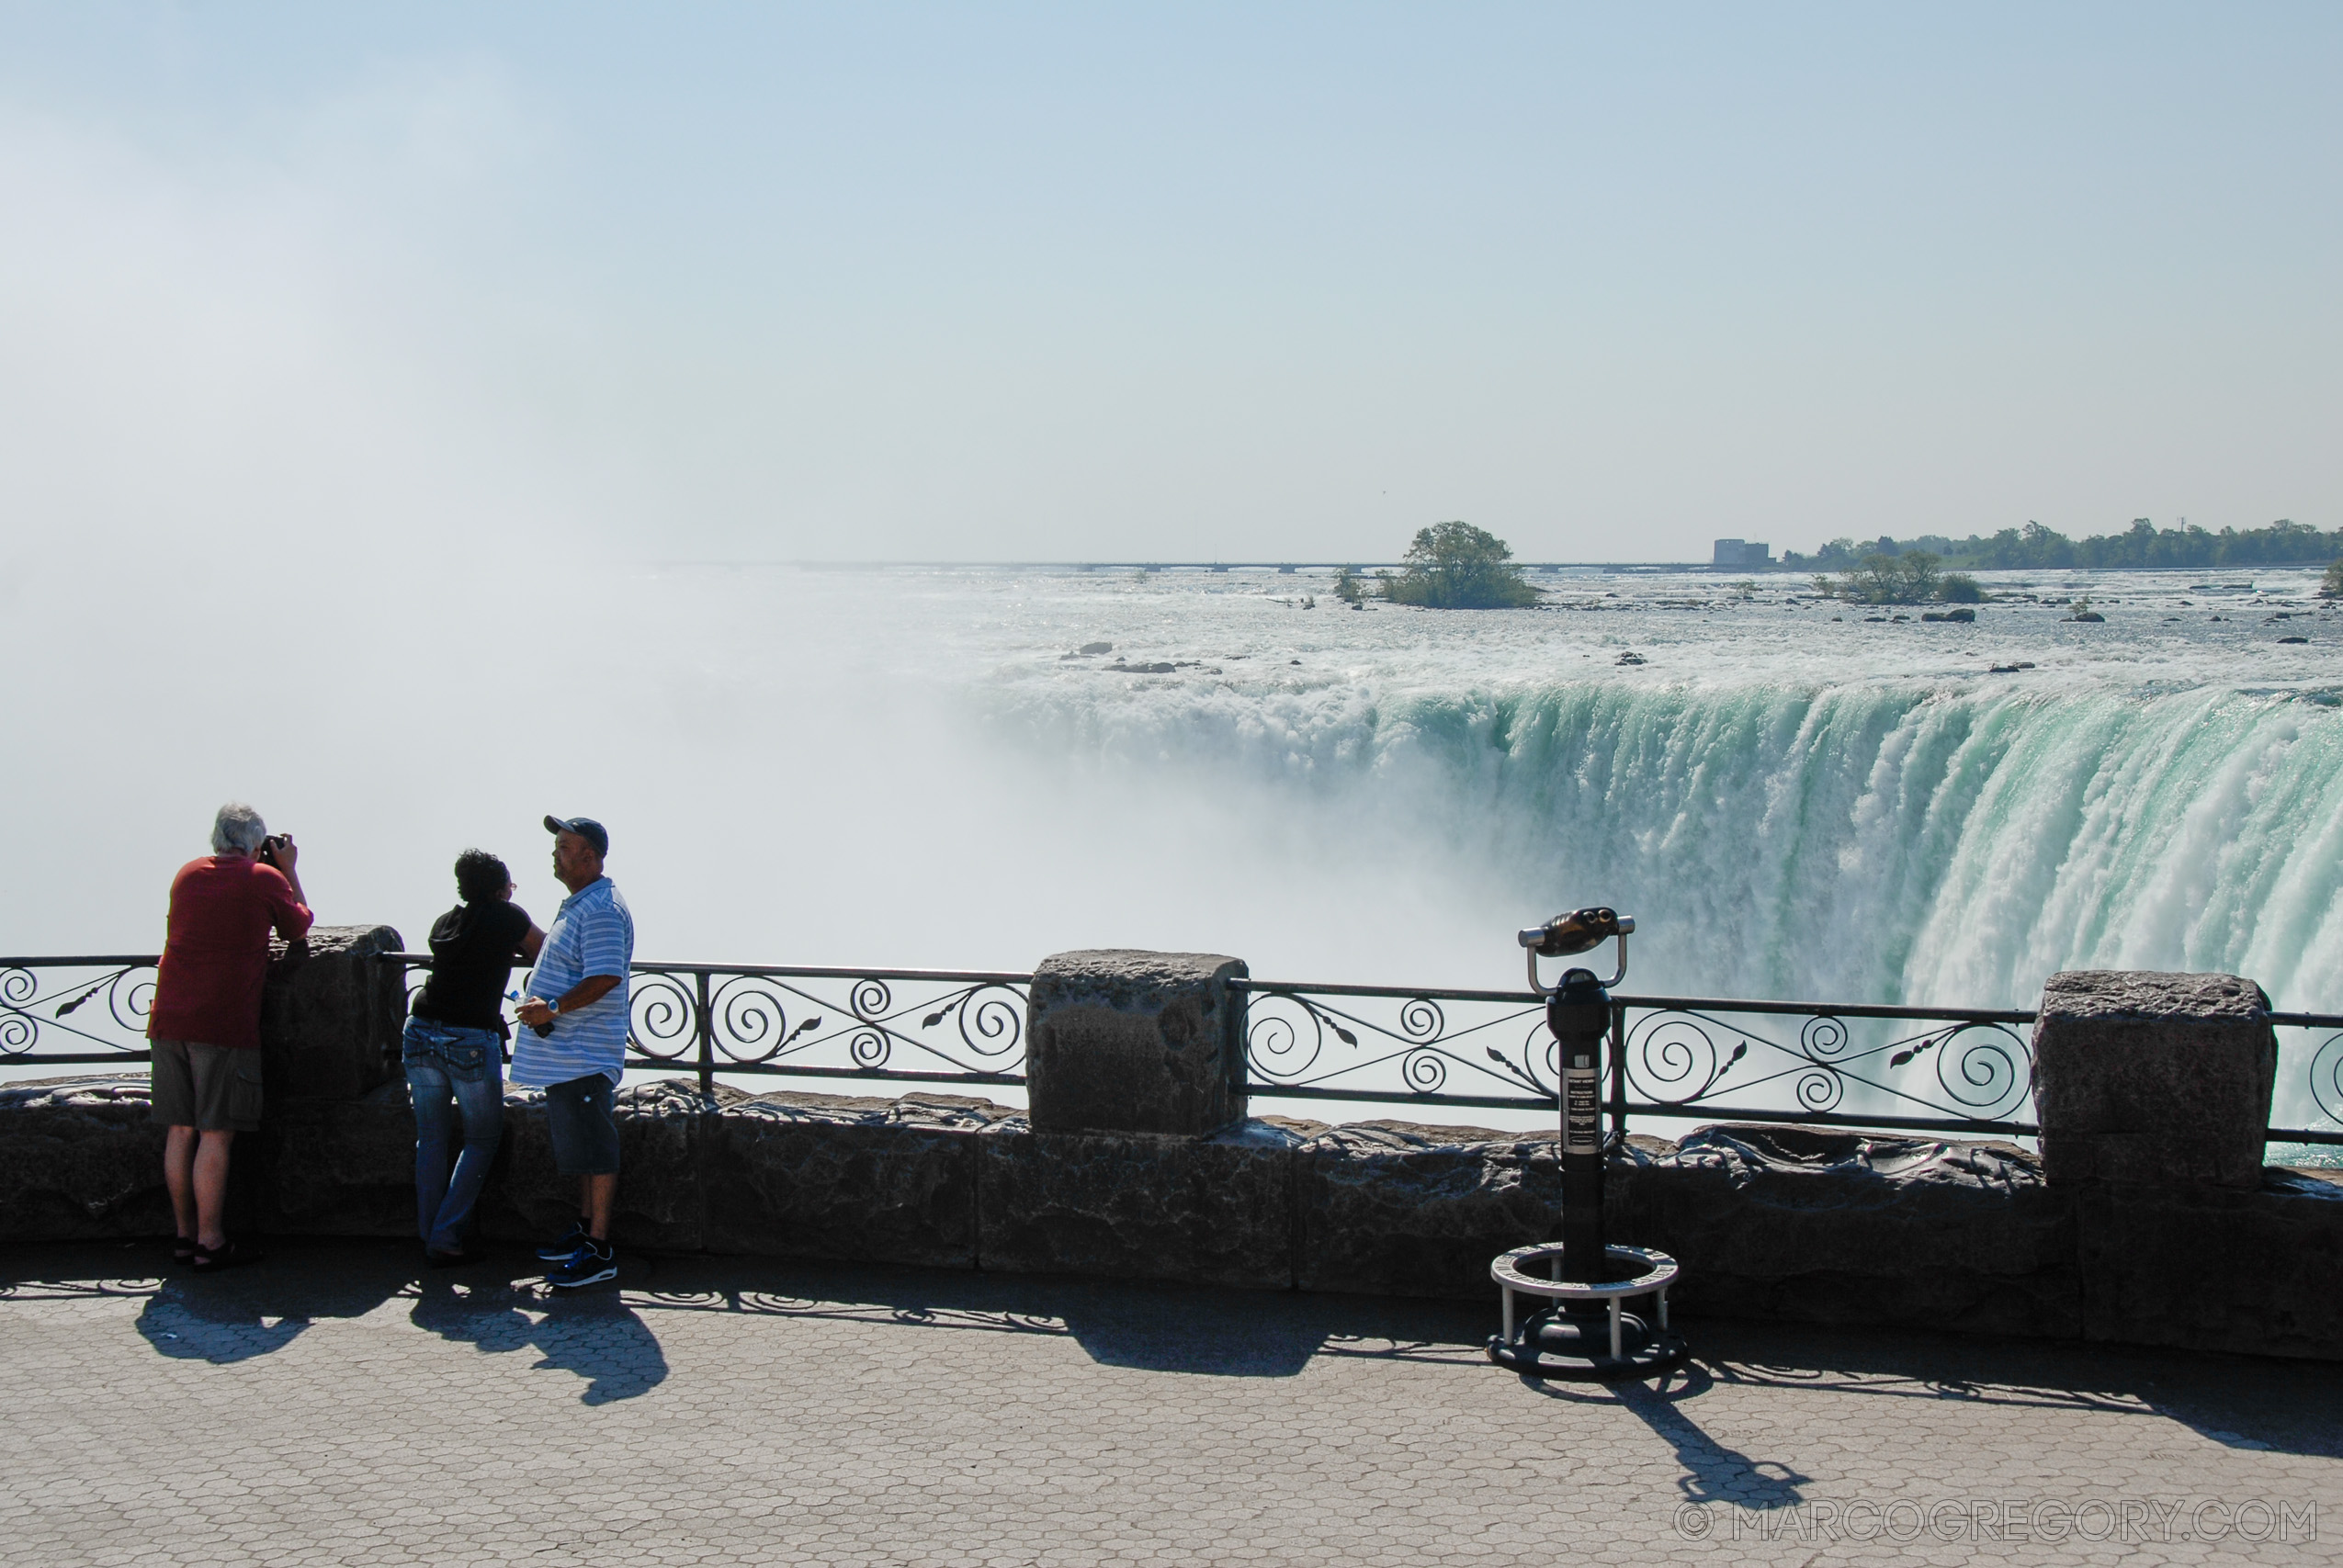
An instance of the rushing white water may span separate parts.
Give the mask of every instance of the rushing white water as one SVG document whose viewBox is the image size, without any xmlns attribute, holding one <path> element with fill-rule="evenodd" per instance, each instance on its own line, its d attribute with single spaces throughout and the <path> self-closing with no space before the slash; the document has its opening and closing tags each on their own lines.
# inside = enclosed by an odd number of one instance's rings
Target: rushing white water
<svg viewBox="0 0 2343 1568">
<path fill-rule="evenodd" d="M 530 908 L 553 905 L 539 816 L 551 809 L 602 817 L 648 959 L 1019 969 L 1070 946 L 1130 945 L 1234 953 L 1273 979 L 1515 987 L 1514 928 L 1575 904 L 1609 901 L 1638 916 L 1630 991 L 2022 1007 L 2064 966 L 2229 969 L 2260 981 L 2282 1008 L 2343 1010 L 2343 637 L 2309 574 L 1999 579 L 1974 626 L 1874 618 L 1774 579 L 1741 597 L 1716 578 L 1554 574 L 1547 608 L 1483 614 L 1341 608 L 1322 573 L 560 567 L 446 573 L 424 560 L 277 583 L 267 614 L 240 574 L 48 573 L 22 585 L 0 626 L 14 668 L 42 671 L 16 694 L 19 762 L 0 783 L 23 837 L 0 927 L 16 953 L 153 951 L 170 869 L 194 852 L 219 799 L 246 795 L 304 844 L 303 876 L 322 919 L 423 929 L 450 899 L 447 863 L 468 843 L 507 854 Z M 2315 1116 L 2300 1062 L 2281 1073 L 2279 1120 Z M 2108 620 L 2064 618 L 2087 592 Z"/>
<path fill-rule="evenodd" d="M 2003 577 L 1973 626 L 1878 620 L 1771 578 L 1743 598 L 1716 578 L 1550 574 L 1547 608 L 1483 613 L 1341 608 L 1324 574 L 696 567 L 583 570 L 498 587 L 414 579 L 343 596 L 289 659 L 269 617 L 221 618 L 202 590 L 120 612 L 121 576 L 51 579 L 10 620 L 49 674 L 21 694 L 21 735 L 52 737 L 6 783 L 18 819 L 45 825 L 24 852 L 27 884 L 61 891 L 4 913 L 18 951 L 152 946 L 164 882 L 221 795 L 248 795 L 304 837 L 307 878 L 323 916 L 427 926 L 456 848 L 484 842 L 523 869 L 523 900 L 549 901 L 536 818 L 556 807 L 608 819 L 648 957 L 1019 966 L 1062 946 L 1128 943 L 1233 951 L 1279 977 L 1504 986 L 1518 975 L 1513 927 L 1570 904 L 1609 901 L 1638 916 L 1633 988 L 1694 994 L 2022 1006 L 2050 972 L 2077 964 L 2232 969 L 2260 980 L 2282 1007 L 2343 1008 L 2343 631 L 2307 573 Z M 137 743 L 127 758 L 89 745 L 93 716 Z M 2063 618 L 2084 592 L 2109 616 L 2097 626 Z M 390 655 L 347 661 L 311 651 L 348 646 Z M 221 720 L 221 693 L 248 693 L 234 722 Z"/>
<path fill-rule="evenodd" d="M 1430 867 L 1503 918 L 1570 902 L 1606 900 L 1640 916 L 1636 987 L 1703 994 L 2026 1005 L 2050 972 L 2080 965 L 2235 970 L 2259 979 L 2284 1006 L 2343 1004 L 2343 726 L 2333 707 L 2341 648 L 2293 573 L 2254 594 L 2179 577 L 2111 579 L 2107 625 L 2066 622 L 2064 581 L 2046 604 L 1988 604 L 1975 626 L 1883 622 L 1783 589 L 1741 603 L 1713 581 L 1572 582 L 1579 613 L 1294 612 L 1279 604 L 1285 636 L 1264 636 L 1257 617 L 1195 609 L 1177 626 L 1140 614 L 1047 616 L 1065 630 L 1121 623 L 1131 662 L 1200 660 L 1208 667 L 1140 677 L 1101 671 L 1106 658 L 1021 664 L 1006 647 L 989 692 L 990 709 L 1018 747 L 1066 759 L 1109 779 L 1168 773 L 1239 810 L 1268 814 L 1311 853 L 1389 857 L 1394 898 Z M 1994 660 L 2034 668 L 1991 675 Z M 1630 645 L 1647 663 L 1613 662 Z"/>
<path fill-rule="evenodd" d="M 1160 698 L 1114 713 L 1045 711 L 1067 739 L 1096 754 L 1186 756 L 1195 774 L 1232 774 L 1278 810 L 1343 807 L 1457 858 L 1527 908 L 1596 897 L 1643 913 L 1650 950 L 1638 984 L 1711 994 L 2019 1002 L 2060 967 L 2235 969 L 2292 998 L 2331 999 L 2343 838 L 2343 730 L 2327 712 L 2280 698 L 2214 690 L 2153 695 L 2019 694 L 1885 685 L 1711 689 L 1593 682 L 1379 700 L 1369 691 L 1304 704 Z"/>
</svg>

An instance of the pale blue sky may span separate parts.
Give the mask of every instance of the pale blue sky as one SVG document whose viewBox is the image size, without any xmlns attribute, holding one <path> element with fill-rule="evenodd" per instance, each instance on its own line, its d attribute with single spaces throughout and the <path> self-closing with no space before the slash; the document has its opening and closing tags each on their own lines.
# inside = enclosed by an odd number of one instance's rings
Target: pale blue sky
<svg viewBox="0 0 2343 1568">
<path fill-rule="evenodd" d="M 1729 534 L 1804 547 L 1832 535 L 1988 530 L 2036 518 L 2076 533 L 2159 522 L 2343 524 L 2343 312 L 2337 303 L 2343 11 L 2334 6 L 6 6 L 0 19 L 0 514 L 16 536 L 284 539 L 390 528 L 521 541 L 579 536 L 648 558 L 1252 558 L 1391 554 L 1423 522 L 1468 517 L 1536 558 L 1682 558 Z"/>
</svg>

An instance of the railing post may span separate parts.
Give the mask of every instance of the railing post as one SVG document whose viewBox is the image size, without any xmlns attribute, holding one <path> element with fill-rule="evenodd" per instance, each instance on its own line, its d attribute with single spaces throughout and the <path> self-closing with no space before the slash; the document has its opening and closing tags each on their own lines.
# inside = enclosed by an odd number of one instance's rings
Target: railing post
<svg viewBox="0 0 2343 1568">
<path fill-rule="evenodd" d="M 1120 1132 L 1205 1138 L 1246 1115 L 1246 994 L 1232 984 L 1249 977 L 1244 961 L 1224 955 L 1125 950 L 1089 950 L 1053 954 L 1037 965 L 1028 996 L 1026 1073 L 1030 1123 L 1036 1133 Z"/>
<path fill-rule="evenodd" d="M 1611 1030 L 1611 1100 L 1613 1138 L 1615 1144 L 1624 1147 L 1627 1122 L 1625 1055 L 1626 1043 L 1626 1007 L 1613 1003 Z"/>
<path fill-rule="evenodd" d="M 710 973 L 705 969 L 695 970 L 698 1089 L 703 1097 L 713 1096 L 713 1023 L 710 997 Z"/>
</svg>

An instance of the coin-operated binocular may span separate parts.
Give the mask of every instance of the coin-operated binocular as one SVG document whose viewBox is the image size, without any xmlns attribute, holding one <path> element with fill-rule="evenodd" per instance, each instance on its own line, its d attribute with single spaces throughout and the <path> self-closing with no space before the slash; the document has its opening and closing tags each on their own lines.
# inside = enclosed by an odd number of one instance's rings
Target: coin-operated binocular
<svg viewBox="0 0 2343 1568">
<path fill-rule="evenodd" d="M 1681 1363 L 1687 1348 L 1668 1326 L 1666 1292 L 1680 1272 L 1674 1259 L 1655 1250 L 1607 1244 L 1603 1221 L 1604 1154 L 1600 1117 L 1604 1037 L 1613 1032 L 1610 990 L 1625 977 L 1627 939 L 1636 922 L 1609 908 L 1590 906 L 1519 931 L 1532 991 L 1547 998 L 1547 1026 L 1556 1042 L 1562 1189 L 1561 1241 L 1515 1248 L 1493 1261 L 1490 1271 L 1504 1295 L 1504 1331 L 1488 1344 L 1491 1359 L 1531 1376 L 1604 1379 L 1655 1376 Z M 1607 980 L 1587 968 L 1568 968 L 1553 987 L 1540 980 L 1538 960 L 1586 953 L 1615 940 L 1617 966 Z M 1545 1299 L 1550 1306 L 1517 1319 L 1516 1293 Z M 1649 1296 L 1656 1309 L 1650 1317 L 1625 1310 L 1626 1301 Z"/>
<path fill-rule="evenodd" d="M 1605 988 L 1619 984 L 1625 975 L 1627 936 L 1636 930 L 1636 920 L 1606 907 L 1590 907 L 1555 917 L 1542 925 L 1519 931 L 1516 938 L 1526 952 L 1530 988 L 1541 995 L 1553 997 L 1560 987 L 1542 985 L 1537 966 L 1537 958 L 1572 956 L 1591 951 L 1608 940 L 1617 939 L 1617 968 L 1610 978 L 1600 983 Z M 1565 980 L 1585 971 L 1566 973 Z"/>
</svg>

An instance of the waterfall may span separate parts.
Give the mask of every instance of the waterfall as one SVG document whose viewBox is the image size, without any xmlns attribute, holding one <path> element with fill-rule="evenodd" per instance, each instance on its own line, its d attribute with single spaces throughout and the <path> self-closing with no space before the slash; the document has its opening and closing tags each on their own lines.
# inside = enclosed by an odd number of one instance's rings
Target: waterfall
<svg viewBox="0 0 2343 1568">
<path fill-rule="evenodd" d="M 1647 686 L 1598 680 L 1441 692 L 1373 682 L 1287 691 L 1165 684 L 1078 698 L 1071 687 L 1020 687 L 995 716 L 1032 744 L 1114 775 L 1163 774 L 1275 815 L 1311 845 L 1367 844 L 1454 867 L 1522 910 L 1597 900 L 1635 910 L 1644 922 L 1636 988 L 1800 998 L 2029 1006 L 2047 974 L 2077 966 L 2234 970 L 2261 981 L 2283 1007 L 2343 1006 L 2343 719 L 2313 699 L 2217 688 L 2140 694 L 2097 689 L 2022 692 L 1894 682 L 1809 685 Z"/>
</svg>

